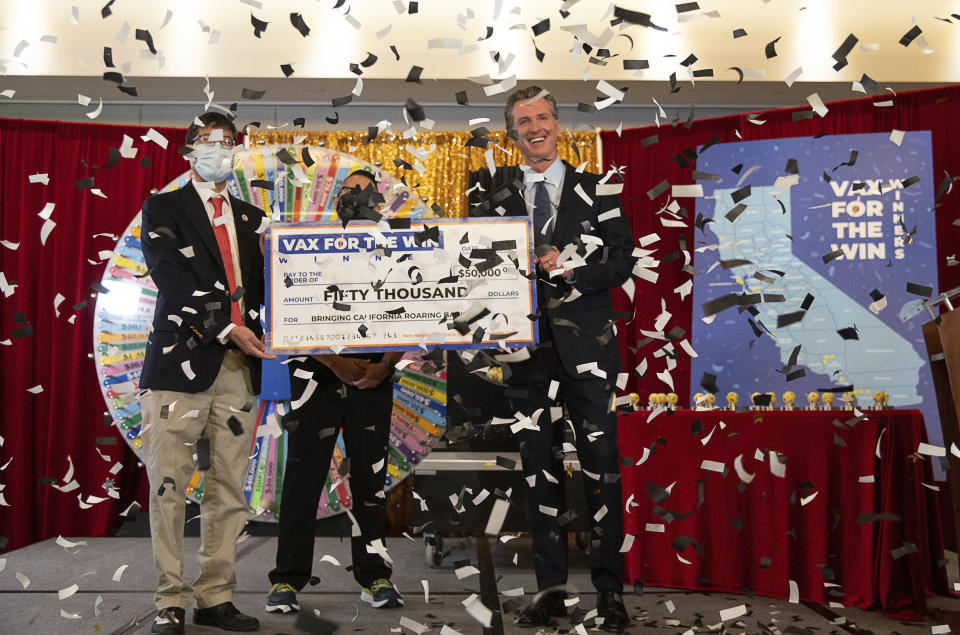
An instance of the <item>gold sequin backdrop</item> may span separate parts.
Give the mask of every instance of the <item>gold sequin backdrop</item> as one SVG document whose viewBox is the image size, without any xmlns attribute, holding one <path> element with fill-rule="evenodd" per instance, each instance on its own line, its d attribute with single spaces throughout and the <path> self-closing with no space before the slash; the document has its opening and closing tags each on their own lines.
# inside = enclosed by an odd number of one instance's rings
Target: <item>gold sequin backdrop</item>
<svg viewBox="0 0 960 635">
<path fill-rule="evenodd" d="M 447 212 L 448 216 L 466 216 L 468 209 L 467 195 L 469 172 L 486 167 L 485 149 L 464 146 L 471 137 L 470 131 L 418 132 L 416 139 L 405 139 L 398 135 L 381 134 L 371 142 L 365 143 L 368 133 L 357 131 L 314 132 L 263 131 L 250 133 L 251 144 L 293 144 L 295 136 L 304 137 L 301 143 L 339 150 L 375 164 L 398 178 L 403 176 L 408 184 L 427 199 L 427 204 L 436 203 Z M 595 132 L 561 131 L 558 143 L 558 156 L 574 165 L 587 161 L 587 171 L 600 172 L 602 167 L 597 165 L 599 137 Z M 520 164 L 521 160 L 519 151 L 506 137 L 505 131 L 494 131 L 488 136 L 498 147 L 492 145 L 494 165 L 499 166 Z M 416 169 L 404 170 L 396 167 L 393 160 L 398 158 L 414 165 L 417 158 L 405 148 L 409 146 L 429 152 L 422 176 Z M 579 151 L 579 160 L 573 148 L 573 142 Z"/>
</svg>

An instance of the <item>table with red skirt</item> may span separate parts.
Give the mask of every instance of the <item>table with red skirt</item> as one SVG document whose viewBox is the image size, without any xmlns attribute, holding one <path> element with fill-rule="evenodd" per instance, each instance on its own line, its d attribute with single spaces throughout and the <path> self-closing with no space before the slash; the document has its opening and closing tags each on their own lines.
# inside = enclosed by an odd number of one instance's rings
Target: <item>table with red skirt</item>
<svg viewBox="0 0 960 635">
<path fill-rule="evenodd" d="M 625 578 L 631 583 L 639 580 L 649 586 L 758 594 L 799 601 L 832 602 L 879 611 L 897 619 L 919 619 L 925 614 L 926 598 L 932 594 L 949 595 L 942 534 L 930 456 L 916 454 L 920 443 L 927 442 L 922 413 L 912 410 L 866 410 L 862 419 L 849 410 L 680 411 L 650 417 L 650 411 L 639 411 L 620 417 L 618 429 L 625 514 L 624 533 L 634 541 L 625 555 Z"/>
</svg>

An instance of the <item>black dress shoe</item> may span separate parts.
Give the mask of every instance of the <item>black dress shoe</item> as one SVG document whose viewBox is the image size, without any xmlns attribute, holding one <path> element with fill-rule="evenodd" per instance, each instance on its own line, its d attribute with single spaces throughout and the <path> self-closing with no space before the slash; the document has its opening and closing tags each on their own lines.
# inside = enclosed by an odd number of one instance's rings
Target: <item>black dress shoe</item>
<svg viewBox="0 0 960 635">
<path fill-rule="evenodd" d="M 566 609 L 564 604 L 565 594 L 560 592 L 550 592 L 544 594 L 525 608 L 514 622 L 520 627 L 531 627 L 550 626 L 551 618 L 566 615 Z"/>
<path fill-rule="evenodd" d="M 185 609 L 178 607 L 167 607 L 159 611 L 151 628 L 151 634 L 156 635 L 182 635 L 185 631 Z"/>
<path fill-rule="evenodd" d="M 598 616 L 604 618 L 602 627 L 604 631 L 620 633 L 630 624 L 630 620 L 624 605 L 621 593 L 611 592 L 600 592 L 597 607 Z"/>
<path fill-rule="evenodd" d="M 242 613 L 230 602 L 225 602 L 209 608 L 195 608 L 193 616 L 194 624 L 201 625 L 215 626 L 228 631 L 254 631 L 259 629 L 259 621 L 255 618 Z"/>
</svg>

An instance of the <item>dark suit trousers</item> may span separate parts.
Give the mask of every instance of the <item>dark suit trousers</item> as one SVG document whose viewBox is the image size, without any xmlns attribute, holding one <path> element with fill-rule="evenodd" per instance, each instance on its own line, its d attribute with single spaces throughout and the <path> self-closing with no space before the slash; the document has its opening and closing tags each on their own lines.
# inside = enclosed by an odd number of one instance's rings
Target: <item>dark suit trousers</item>
<svg viewBox="0 0 960 635">
<path fill-rule="evenodd" d="M 328 477 L 330 464 L 338 433 L 342 430 L 346 453 L 350 461 L 351 508 L 362 534 L 351 538 L 353 574 L 362 587 L 368 587 L 377 579 L 391 577 L 391 569 L 377 553 L 367 553 L 367 544 L 384 537 L 385 499 L 375 495 L 385 488 L 386 462 L 375 475 L 371 466 L 386 457 L 392 407 L 392 383 L 387 380 L 384 385 L 371 389 L 366 400 L 319 399 L 316 395 L 286 417 L 299 422 L 289 434 L 289 449 L 282 490 L 276 567 L 269 574 L 271 583 L 288 583 L 300 591 L 309 581 L 313 561 L 316 516 L 322 489 Z"/>
<path fill-rule="evenodd" d="M 593 529 L 592 538 L 599 538 L 600 548 L 591 552 L 591 579 L 596 591 L 622 592 L 623 558 L 619 551 L 623 538 L 623 509 L 616 437 L 617 427 L 616 414 L 608 412 L 611 389 L 606 388 L 607 381 L 590 374 L 575 376 L 565 372 L 553 345 L 536 348 L 531 360 L 511 366 L 511 384 L 528 389 L 526 399 L 514 399 L 514 407 L 529 416 L 539 409 L 544 409 L 538 420 L 539 431 L 524 429 L 517 433 L 525 478 L 536 474 L 534 487 L 524 478 L 527 509 L 532 529 L 535 572 L 539 591 L 566 583 L 568 562 L 566 533 L 557 520 L 562 513 L 560 486 L 549 481 L 544 474 L 544 469 L 560 482 L 565 478 L 560 459 L 562 428 L 567 425 L 562 419 L 550 423 L 551 400 L 548 395 L 551 379 L 559 382 L 558 401 L 566 404 L 576 437 L 576 449 L 582 470 L 600 475 L 599 481 L 583 475 L 587 510 L 575 510 L 578 515 L 588 514 Z M 557 516 L 541 512 L 540 505 L 558 510 Z M 606 513 L 597 523 L 593 517 L 606 505 Z M 587 435 L 597 430 L 603 432 L 592 441 Z"/>
</svg>

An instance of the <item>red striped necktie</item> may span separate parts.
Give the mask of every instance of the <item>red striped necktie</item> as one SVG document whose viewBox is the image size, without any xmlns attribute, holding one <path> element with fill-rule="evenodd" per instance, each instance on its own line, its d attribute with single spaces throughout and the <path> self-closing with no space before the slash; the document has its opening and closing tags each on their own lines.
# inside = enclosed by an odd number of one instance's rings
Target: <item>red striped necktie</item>
<svg viewBox="0 0 960 635">
<path fill-rule="evenodd" d="M 216 222 L 222 215 L 223 196 L 211 197 L 210 201 L 214 208 L 213 225 L 214 232 L 225 270 L 230 295 L 231 299 L 236 291 L 236 280 L 232 253 L 228 231 L 225 222 Z M 240 327 L 243 323 L 240 308 L 239 301 L 231 301 L 231 321 Z"/>
</svg>

